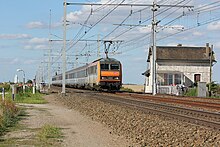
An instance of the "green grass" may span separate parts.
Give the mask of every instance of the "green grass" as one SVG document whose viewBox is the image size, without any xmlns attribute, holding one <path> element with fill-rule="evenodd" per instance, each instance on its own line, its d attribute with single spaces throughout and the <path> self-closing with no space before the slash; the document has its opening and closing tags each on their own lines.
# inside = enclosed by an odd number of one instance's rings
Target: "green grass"
<svg viewBox="0 0 220 147">
<path fill-rule="evenodd" d="M 127 92 L 134 92 L 132 89 L 128 88 L 121 87 L 120 90 L 120 91 Z"/>
<path fill-rule="evenodd" d="M 19 115 L 23 113 L 23 111 L 21 109 L 17 108 L 13 102 L 9 100 L 4 100 L 6 101 L 2 101 L 0 105 L 0 113 L 1 111 L 0 120 L 0 135 L 3 135 L 7 130 L 8 132 L 8 129 L 16 125 L 19 120 Z"/>
<path fill-rule="evenodd" d="M 24 93 L 20 93 L 16 95 L 15 101 L 16 103 L 20 103 L 35 104 L 44 104 L 48 102 L 42 97 L 44 95 L 39 93 L 33 94 L 30 92 L 26 92 Z"/>
<path fill-rule="evenodd" d="M 188 90 L 185 95 L 186 96 L 197 96 L 197 88 L 192 88 L 188 89 Z"/>
<path fill-rule="evenodd" d="M 62 133 L 60 128 L 54 127 L 56 126 L 46 124 L 46 125 L 43 126 L 38 133 L 38 138 L 42 141 L 47 141 L 48 139 L 53 138 L 57 139 L 62 137 Z"/>
<path fill-rule="evenodd" d="M 15 131 L 24 130 L 24 127 L 27 132 L 34 132 L 34 134 L 32 137 L 22 138 L 17 137 L 9 138 L 4 139 L 0 140 L 0 147 L 16 146 L 15 145 L 15 144 L 18 146 L 27 146 L 48 147 L 61 147 L 62 145 L 63 140 L 61 139 L 63 138 L 62 134 L 61 129 L 51 125 L 45 125 L 41 128 L 25 128 L 25 126 L 21 125 L 23 126 L 18 126 L 15 130 Z"/>
</svg>

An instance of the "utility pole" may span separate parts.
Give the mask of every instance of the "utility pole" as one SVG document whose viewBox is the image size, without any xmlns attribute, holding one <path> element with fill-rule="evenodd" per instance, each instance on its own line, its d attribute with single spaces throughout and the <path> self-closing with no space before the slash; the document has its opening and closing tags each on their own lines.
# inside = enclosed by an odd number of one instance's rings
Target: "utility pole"
<svg viewBox="0 0 220 147">
<path fill-rule="evenodd" d="M 209 96 L 213 95 L 211 94 L 211 90 L 212 76 L 212 63 L 213 49 L 213 45 L 211 45 L 211 49 L 209 54 L 210 60 L 210 77 L 209 90 Z"/>
<path fill-rule="evenodd" d="M 49 54 L 48 63 L 48 89 L 50 89 L 51 85 L 51 54 L 52 50 L 51 46 L 52 48 L 51 44 L 51 40 L 50 42 L 51 38 L 51 10 L 50 8 L 50 13 L 49 28 L 49 47 L 48 56 Z"/>
<path fill-rule="evenodd" d="M 153 14 L 152 25 L 152 44 L 153 42 L 152 47 L 152 95 L 156 95 L 157 91 L 157 80 L 156 63 L 156 40 L 157 26 L 159 22 L 159 21 L 156 20 L 156 10 L 157 12 L 158 8 L 163 7 L 176 7 L 183 8 L 188 7 L 186 8 L 191 8 L 194 6 L 178 5 L 159 5 L 158 7 L 157 2 L 157 0 L 155 0 L 153 1 L 152 10 Z"/>
<path fill-rule="evenodd" d="M 62 68 L 62 91 L 61 93 L 65 95 L 66 92 L 65 91 L 66 75 L 66 32 L 67 22 L 66 17 L 67 9 L 67 5 L 66 0 L 64 0 L 64 4 L 63 2 L 64 8 L 64 13 L 63 26 L 63 30 L 64 28 L 63 33 L 63 42 L 62 57 L 62 65 L 63 63 Z"/>
<path fill-rule="evenodd" d="M 156 83 L 156 36 L 157 22 L 155 14 L 157 10 L 157 0 L 154 0 L 152 10 L 153 14 L 152 27 L 152 37 L 153 35 L 152 43 L 153 41 L 152 50 L 152 69 L 153 67 L 152 72 L 152 94 L 155 95 L 156 95 L 156 86 L 157 88 Z"/>
</svg>

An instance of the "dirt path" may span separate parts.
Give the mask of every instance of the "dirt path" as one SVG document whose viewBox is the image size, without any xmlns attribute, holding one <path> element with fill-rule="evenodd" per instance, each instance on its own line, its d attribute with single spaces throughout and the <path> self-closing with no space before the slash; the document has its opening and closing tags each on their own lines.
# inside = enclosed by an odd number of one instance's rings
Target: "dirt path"
<svg viewBox="0 0 220 147">
<path fill-rule="evenodd" d="M 3 139 L 2 146 L 13 145 L 11 144 L 20 146 L 25 145 L 35 146 L 40 144 L 36 136 L 37 130 L 46 124 L 51 124 L 60 128 L 62 128 L 63 138 L 57 140 L 52 146 L 56 145 L 57 146 L 82 147 L 120 147 L 124 147 L 129 146 L 130 143 L 122 137 L 117 136 L 111 133 L 112 131 L 101 124 L 93 121 L 89 118 L 80 114 L 80 113 L 72 109 L 69 109 L 60 104 L 54 99 L 53 95 L 49 95 L 44 98 L 50 103 L 46 104 L 29 104 L 21 105 L 27 109 L 28 117 L 25 117 L 20 123 L 22 127 L 11 132 L 6 134 Z M 1 141 L 0 144 L 1 147 Z"/>
</svg>

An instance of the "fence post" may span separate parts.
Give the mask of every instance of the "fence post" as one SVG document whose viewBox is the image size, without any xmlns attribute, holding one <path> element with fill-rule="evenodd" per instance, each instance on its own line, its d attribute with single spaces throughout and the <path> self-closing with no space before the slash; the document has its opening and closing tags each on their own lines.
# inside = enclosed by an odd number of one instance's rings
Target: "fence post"
<svg viewBox="0 0 220 147">
<path fill-rule="evenodd" d="M 2 88 L 2 99 L 4 102 L 5 98 L 5 90 L 6 89 Z"/>
<path fill-rule="evenodd" d="M 35 94 L 36 93 L 35 86 L 34 84 L 33 86 L 33 94 Z"/>
<path fill-rule="evenodd" d="M 15 85 L 12 85 L 12 99 L 14 102 L 15 98 Z"/>
</svg>

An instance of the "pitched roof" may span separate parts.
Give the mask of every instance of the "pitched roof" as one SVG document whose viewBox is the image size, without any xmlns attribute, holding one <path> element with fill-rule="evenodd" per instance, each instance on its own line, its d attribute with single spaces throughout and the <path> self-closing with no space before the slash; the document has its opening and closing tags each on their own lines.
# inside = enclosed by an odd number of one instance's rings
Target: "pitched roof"
<svg viewBox="0 0 220 147">
<path fill-rule="evenodd" d="M 173 60 L 186 61 L 203 62 L 209 62 L 210 60 L 209 54 L 211 50 L 211 49 L 209 46 L 208 48 L 204 47 L 194 47 L 176 46 L 157 46 L 156 55 L 156 60 L 158 61 Z M 148 58 L 148 62 L 150 62 L 149 58 L 151 54 L 151 47 L 149 53 Z M 215 61 L 215 59 L 213 55 L 212 59 L 214 63 Z"/>
</svg>

